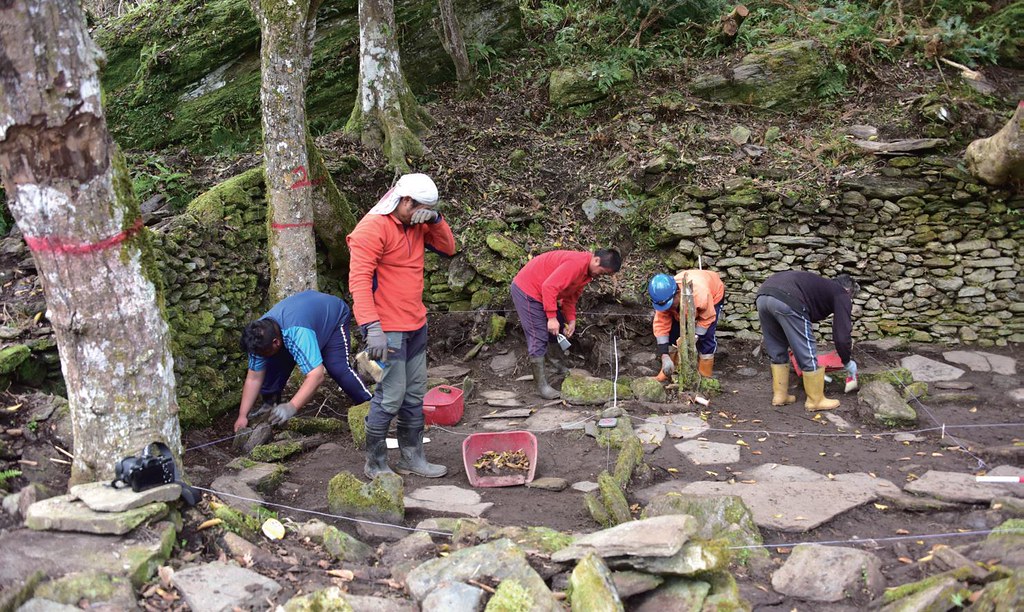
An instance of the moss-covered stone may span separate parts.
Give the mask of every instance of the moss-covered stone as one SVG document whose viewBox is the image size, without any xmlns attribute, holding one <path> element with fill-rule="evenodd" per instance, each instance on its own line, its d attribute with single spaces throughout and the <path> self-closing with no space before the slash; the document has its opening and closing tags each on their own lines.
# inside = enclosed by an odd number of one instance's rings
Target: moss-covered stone
<svg viewBox="0 0 1024 612">
<path fill-rule="evenodd" d="M 220 519 L 226 529 L 248 540 L 253 540 L 261 527 L 262 523 L 258 517 L 250 515 L 235 509 L 225 504 L 220 504 L 214 508 L 214 516 Z"/>
<path fill-rule="evenodd" d="M 501 582 L 496 591 L 485 607 L 485 612 L 528 612 L 534 608 L 534 599 L 530 591 L 516 580 L 509 579 Z"/>
<path fill-rule="evenodd" d="M 623 611 L 624 607 L 615 588 L 611 573 L 601 558 L 591 552 L 580 559 L 570 576 L 567 593 L 573 612 L 582 612 L 601 611 L 605 612 Z"/>
<path fill-rule="evenodd" d="M 283 605 L 284 612 L 352 612 L 353 608 L 345 597 L 345 592 L 338 587 L 334 586 L 319 590 L 308 594 L 292 598 Z"/>
<path fill-rule="evenodd" d="M 365 424 L 365 420 L 369 413 L 370 407 L 369 401 L 362 404 L 356 405 L 349 408 L 347 416 L 348 425 L 356 448 L 362 449 L 365 445 L 366 433 Z"/>
<path fill-rule="evenodd" d="M 643 459 L 644 453 L 642 444 L 637 436 L 633 436 L 625 441 L 622 446 L 617 458 L 613 476 L 615 480 L 621 487 L 625 488 L 628 484 L 635 470 L 643 464 Z"/>
<path fill-rule="evenodd" d="M 340 419 L 320 417 L 296 417 L 289 420 L 286 425 L 286 430 L 305 435 L 320 434 L 337 434 L 344 433 L 346 428 L 346 423 Z"/>
<path fill-rule="evenodd" d="M 613 381 L 591 376 L 582 376 L 572 373 L 564 379 L 561 389 L 562 398 L 571 404 L 578 405 L 599 405 L 612 400 L 616 390 Z M 630 393 L 628 386 L 620 380 L 617 391 L 617 397 L 628 397 Z"/>
<path fill-rule="evenodd" d="M 905 368 L 895 368 L 873 373 L 862 373 L 858 375 L 858 380 L 861 385 L 877 380 L 881 380 L 899 388 L 910 385 L 914 382 L 911 372 Z"/>
<path fill-rule="evenodd" d="M 715 571 L 701 576 L 702 579 L 708 581 L 711 586 L 709 593 L 705 599 L 701 610 L 709 612 L 750 612 L 753 606 L 741 597 L 738 585 L 733 575 L 725 571 Z"/>
<path fill-rule="evenodd" d="M 928 396 L 929 386 L 927 382 L 919 381 L 917 382 L 913 382 L 904 389 L 903 394 L 904 399 L 909 400 L 915 399 L 922 400 Z"/>
<path fill-rule="evenodd" d="M 177 541 L 177 531 L 173 523 L 167 521 L 163 521 L 151 527 L 160 534 L 160 546 L 156 549 L 143 546 L 125 551 L 123 555 L 127 576 L 133 587 L 138 590 L 155 575 L 159 567 L 167 561 Z"/>
<path fill-rule="evenodd" d="M 250 456 L 253 460 L 261 462 L 274 462 L 281 461 L 292 455 L 302 451 L 302 447 L 301 443 L 292 441 L 282 441 L 257 446 L 251 451 Z"/>
<path fill-rule="evenodd" d="M 492 314 L 488 331 L 485 341 L 488 344 L 492 344 L 497 342 L 505 337 L 507 318 L 497 314 Z"/>
<path fill-rule="evenodd" d="M 630 388 L 633 396 L 640 400 L 660 403 L 665 401 L 666 397 L 666 393 L 663 385 L 655 377 L 639 377 L 634 379 L 630 383 Z"/>
<path fill-rule="evenodd" d="M 402 478 L 395 474 L 385 474 L 378 476 L 368 483 L 364 483 L 349 472 L 341 472 L 330 480 L 327 491 L 329 511 L 336 514 L 366 516 L 386 521 L 401 521 L 404 517 L 404 487 Z"/>
<path fill-rule="evenodd" d="M 826 68 L 820 45 L 814 41 L 786 41 L 770 45 L 763 51 L 744 56 L 737 65 L 720 72 L 709 72 L 701 75 L 691 83 L 691 90 L 697 95 L 708 99 L 759 106 L 764 108 L 777 107 L 804 100 L 813 95 L 818 80 Z"/>
<path fill-rule="evenodd" d="M 362 563 L 374 556 L 374 550 L 369 546 L 333 526 L 326 526 L 323 535 L 323 545 L 326 551 L 339 561 L 354 563 Z"/>
<path fill-rule="evenodd" d="M 17 344 L 0 349 L 0 374 L 11 374 L 29 358 L 31 351 L 27 345 L 21 344 Z"/>
<path fill-rule="evenodd" d="M 521 247 L 503 235 L 494 233 L 486 235 L 485 242 L 489 248 L 506 259 L 521 263 L 525 263 L 527 255 L 526 251 Z"/>
<path fill-rule="evenodd" d="M 1020 610 L 1024 604 L 1024 570 L 1018 569 L 1008 578 L 990 583 L 984 589 L 971 607 L 972 612 L 997 612 L 1005 610 Z"/>
<path fill-rule="evenodd" d="M 552 106 L 563 108 L 594 102 L 607 97 L 613 90 L 626 86 L 634 80 L 634 73 L 626 65 L 618 66 L 587 64 L 587 65 L 556 69 L 552 71 L 549 77 L 549 100 Z"/>
<path fill-rule="evenodd" d="M 656 497 L 644 508 L 643 519 L 671 514 L 681 514 L 693 516 L 699 527 L 693 538 L 702 540 L 723 539 L 731 546 L 752 548 L 737 548 L 733 556 L 735 560 L 743 564 L 755 558 L 767 560 L 771 557 L 766 550 L 760 547 L 763 543 L 761 534 L 749 510 L 739 496 L 723 495 L 693 495 L 671 492 Z"/>
<path fill-rule="evenodd" d="M 571 544 L 576 539 L 572 535 L 546 527 L 531 526 L 525 528 L 515 527 L 518 533 L 513 537 L 503 530 L 496 537 L 508 537 L 515 542 L 517 546 L 526 550 L 537 550 L 548 555 L 552 554 Z"/>
<path fill-rule="evenodd" d="M 70 606 L 77 606 L 81 600 L 85 600 L 97 606 L 107 603 L 114 606 L 121 605 L 135 605 L 134 592 L 131 583 L 127 578 L 96 572 L 85 572 L 71 574 L 40 584 L 33 596 Z"/>
<path fill-rule="evenodd" d="M 624 415 L 617 418 L 615 427 L 598 429 L 596 438 L 598 445 L 604 448 L 621 448 L 628 443 L 632 439 L 636 439 L 636 435 L 633 429 L 630 416 Z"/>
<path fill-rule="evenodd" d="M 607 471 L 603 471 L 598 478 L 599 488 L 596 492 L 605 508 L 613 525 L 619 524 L 633 520 L 630 510 L 621 485 Z"/>
</svg>

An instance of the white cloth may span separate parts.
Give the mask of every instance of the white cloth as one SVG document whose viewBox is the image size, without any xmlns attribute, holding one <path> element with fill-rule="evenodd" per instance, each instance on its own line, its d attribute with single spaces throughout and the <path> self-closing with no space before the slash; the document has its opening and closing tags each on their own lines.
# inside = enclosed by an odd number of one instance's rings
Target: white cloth
<svg viewBox="0 0 1024 612">
<path fill-rule="evenodd" d="M 435 206 L 438 201 L 438 191 L 436 185 L 429 176 L 419 173 L 403 175 L 397 182 L 370 210 L 367 214 L 388 215 L 394 211 L 402 197 L 410 197 L 417 202 L 429 207 Z"/>
</svg>

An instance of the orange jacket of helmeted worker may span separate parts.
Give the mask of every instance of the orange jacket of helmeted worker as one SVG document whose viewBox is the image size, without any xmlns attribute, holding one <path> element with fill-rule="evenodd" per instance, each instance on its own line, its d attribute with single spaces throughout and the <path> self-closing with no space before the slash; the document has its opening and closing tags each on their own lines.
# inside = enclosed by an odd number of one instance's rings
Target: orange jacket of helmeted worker
<svg viewBox="0 0 1024 612">
<path fill-rule="evenodd" d="M 693 288 L 695 308 L 695 327 L 706 329 L 716 320 L 715 305 L 724 297 L 725 287 L 720 277 L 716 272 L 708 270 L 687 270 L 679 273 L 674 277 L 679 288 L 674 299 L 673 306 L 664 311 L 655 311 L 653 322 L 654 337 L 669 337 L 674 322 L 679 320 L 679 310 L 684 274 L 691 283 Z"/>
<path fill-rule="evenodd" d="M 456 248 L 453 232 L 443 217 L 438 222 L 405 226 L 392 215 L 369 214 L 363 217 L 346 239 L 352 255 L 349 276 L 349 287 L 353 298 L 354 314 L 357 324 L 364 325 L 378 320 L 385 332 L 402 332 L 419 330 L 426 322 L 426 309 L 422 301 L 424 285 L 424 255 L 426 247 L 448 256 L 454 255 Z"/>
</svg>

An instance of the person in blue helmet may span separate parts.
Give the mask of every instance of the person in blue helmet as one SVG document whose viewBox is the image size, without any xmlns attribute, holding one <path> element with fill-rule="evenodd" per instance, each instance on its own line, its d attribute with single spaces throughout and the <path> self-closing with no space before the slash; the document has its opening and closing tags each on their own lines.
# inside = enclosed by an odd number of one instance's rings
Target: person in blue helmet
<svg viewBox="0 0 1024 612">
<path fill-rule="evenodd" d="M 648 292 L 655 310 L 652 327 L 657 344 L 657 352 L 661 361 L 661 368 L 657 378 L 663 381 L 668 379 L 675 370 L 675 360 L 669 353 L 680 337 L 680 299 L 682 283 L 689 281 L 692 285 L 695 309 L 696 345 L 698 356 L 698 372 L 707 379 L 713 376 L 714 357 L 717 347 L 716 330 L 725 296 L 725 287 L 718 273 L 707 270 L 684 270 L 674 277 L 663 273 L 655 275 L 648 283 Z"/>
</svg>

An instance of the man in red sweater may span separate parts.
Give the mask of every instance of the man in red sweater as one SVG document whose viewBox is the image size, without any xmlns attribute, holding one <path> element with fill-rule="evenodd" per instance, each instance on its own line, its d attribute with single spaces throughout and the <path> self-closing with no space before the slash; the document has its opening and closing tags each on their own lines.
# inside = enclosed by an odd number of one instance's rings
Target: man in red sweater
<svg viewBox="0 0 1024 612">
<path fill-rule="evenodd" d="M 383 362 L 383 375 L 375 389 L 366 423 L 366 462 L 364 473 L 369 478 L 391 471 L 387 462 L 386 436 L 392 419 L 397 416 L 397 434 L 401 457 L 396 466 L 396 472 L 434 478 L 446 475 L 446 467 L 425 461 L 423 446 L 424 417 L 423 406 L 427 380 L 426 348 L 427 338 L 426 309 L 422 301 L 424 282 L 424 253 L 427 248 L 448 256 L 455 255 L 455 241 L 450 227 L 436 210 L 438 191 L 432 180 L 424 174 L 409 174 L 403 176 L 360 221 L 347 238 L 351 255 L 349 281 L 355 319 L 363 333 L 369 358 Z"/>
<path fill-rule="evenodd" d="M 547 383 L 544 360 L 549 343 L 557 343 L 556 336 L 561 330 L 567 338 L 573 336 L 576 325 L 576 304 L 585 286 L 598 276 L 613 275 L 619 271 L 623 259 L 616 249 L 601 249 L 592 253 L 562 250 L 546 252 L 530 260 L 517 274 L 511 286 L 511 295 L 526 337 L 529 357 L 538 392 L 544 399 L 555 399 L 561 394 Z M 564 373 L 565 368 L 557 358 L 551 357 L 552 364 L 559 373 Z"/>
</svg>

